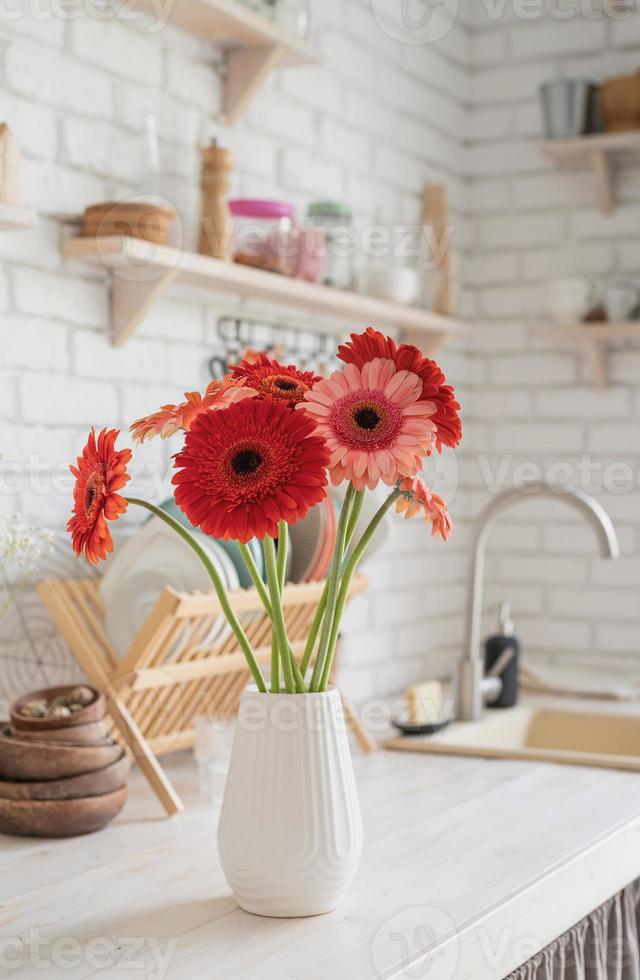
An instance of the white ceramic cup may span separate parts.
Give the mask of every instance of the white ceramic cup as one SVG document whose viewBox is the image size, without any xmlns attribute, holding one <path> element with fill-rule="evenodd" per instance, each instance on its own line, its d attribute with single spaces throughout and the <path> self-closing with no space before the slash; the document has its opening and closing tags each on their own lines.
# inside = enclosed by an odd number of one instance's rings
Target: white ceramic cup
<svg viewBox="0 0 640 980">
<path fill-rule="evenodd" d="M 595 299 L 594 286 L 589 280 L 577 277 L 568 277 L 552 280 L 548 285 L 548 310 L 555 323 L 559 325 L 565 325 L 582 321 L 592 307 Z"/>
<path fill-rule="evenodd" d="M 629 281 L 615 280 L 607 284 L 604 297 L 604 308 L 609 322 L 623 322 L 628 320 L 640 301 L 640 289 Z"/>
<path fill-rule="evenodd" d="M 378 267 L 371 270 L 368 281 L 368 291 L 370 295 L 403 305 L 410 305 L 416 301 L 418 297 L 420 284 L 420 278 L 417 270 L 410 267 L 391 267 Z"/>
</svg>

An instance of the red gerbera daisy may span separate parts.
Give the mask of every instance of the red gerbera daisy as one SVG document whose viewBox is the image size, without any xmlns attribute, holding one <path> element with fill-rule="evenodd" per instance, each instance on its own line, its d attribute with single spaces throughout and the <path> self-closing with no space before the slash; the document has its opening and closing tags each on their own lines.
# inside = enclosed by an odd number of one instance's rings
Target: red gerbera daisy
<svg viewBox="0 0 640 980">
<path fill-rule="evenodd" d="M 230 369 L 235 379 L 244 379 L 248 386 L 258 392 L 259 397 L 270 397 L 288 402 L 292 407 L 303 400 L 304 396 L 320 378 L 311 371 L 301 371 L 294 365 L 284 366 L 264 353 L 250 359 L 245 359 L 237 365 L 230 365 Z"/>
<path fill-rule="evenodd" d="M 316 434 L 313 422 L 302 413 L 292 413 L 286 402 L 269 398 L 240 401 L 221 411 L 204 413 L 197 416 L 187 434 L 184 449 L 175 458 L 178 471 L 173 478 L 176 501 L 191 522 L 209 536 L 248 542 L 252 537 L 278 536 L 277 524 L 281 519 L 291 524 L 305 516 L 307 510 L 325 497 L 329 454 L 323 439 Z"/>
<path fill-rule="evenodd" d="M 71 533 L 73 549 L 78 556 L 83 553 L 88 561 L 94 563 L 106 558 L 113 548 L 112 538 L 106 522 L 117 519 L 127 508 L 127 501 L 117 493 L 130 478 L 125 468 L 132 455 L 129 449 L 117 451 L 114 444 L 120 431 L 103 429 L 96 440 L 94 429 L 90 434 L 82 455 L 77 460 L 77 466 L 69 466 L 76 479 L 73 512 L 66 529 Z"/>
<path fill-rule="evenodd" d="M 361 368 L 368 362 L 376 358 L 389 358 L 394 361 L 398 370 L 407 370 L 419 375 L 423 383 L 421 399 L 435 403 L 437 412 L 431 417 L 437 428 L 435 446 L 440 452 L 443 445 L 454 447 L 459 444 L 462 434 L 462 427 L 459 414 L 460 405 L 456 399 L 453 387 L 446 384 L 445 376 L 436 362 L 424 357 L 420 350 L 413 345 L 405 344 L 396 345 L 395 340 L 370 327 L 362 334 L 352 334 L 349 342 L 339 347 L 337 356 L 345 363 L 352 363 Z"/>
</svg>

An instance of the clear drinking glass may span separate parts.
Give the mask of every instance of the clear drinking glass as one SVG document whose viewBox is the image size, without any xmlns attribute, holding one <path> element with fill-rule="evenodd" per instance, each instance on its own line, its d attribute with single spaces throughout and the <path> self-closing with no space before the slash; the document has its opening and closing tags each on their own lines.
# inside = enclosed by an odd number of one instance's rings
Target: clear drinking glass
<svg viewBox="0 0 640 980">
<path fill-rule="evenodd" d="M 233 734 L 233 726 L 231 722 L 200 715 L 194 719 L 195 736 L 194 755 L 197 763 L 199 791 L 217 807 L 221 806 L 229 764 Z"/>
</svg>

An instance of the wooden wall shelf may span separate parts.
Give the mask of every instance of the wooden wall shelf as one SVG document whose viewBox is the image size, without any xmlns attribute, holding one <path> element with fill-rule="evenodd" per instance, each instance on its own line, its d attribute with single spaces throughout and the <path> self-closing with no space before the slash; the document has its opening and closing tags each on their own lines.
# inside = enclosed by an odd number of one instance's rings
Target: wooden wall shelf
<svg viewBox="0 0 640 980">
<path fill-rule="evenodd" d="M 30 228 L 36 227 L 36 215 L 34 211 L 24 207 L 17 207 L 0 202 L 0 230 L 12 230 Z"/>
<path fill-rule="evenodd" d="M 456 319 L 414 307 L 404 306 L 382 300 L 212 258 L 166 246 L 158 246 L 133 238 L 115 236 L 98 238 L 70 238 L 63 242 L 62 251 L 66 257 L 103 266 L 113 273 L 111 338 L 114 346 L 121 346 L 144 318 L 156 300 L 165 293 L 174 281 L 211 293 L 233 295 L 235 305 L 242 300 L 251 298 L 349 323 L 355 330 L 368 325 L 397 328 L 426 353 L 436 353 L 448 336 L 464 332 L 467 326 Z"/>
<path fill-rule="evenodd" d="M 608 358 L 609 346 L 613 340 L 636 339 L 640 340 L 640 321 L 614 323 L 609 322 L 595 323 L 578 323 L 574 325 L 553 327 L 545 326 L 542 332 L 547 336 L 581 345 L 590 364 L 595 384 L 598 388 L 605 389 L 608 385 Z"/>
<path fill-rule="evenodd" d="M 549 159 L 560 165 L 578 165 L 589 164 L 593 171 L 599 207 L 604 214 L 610 214 L 615 205 L 615 181 L 614 176 L 615 158 L 623 154 L 631 154 L 640 155 L 640 130 L 620 133 L 600 134 L 565 140 L 548 140 L 542 144 L 542 152 Z"/>
<path fill-rule="evenodd" d="M 226 88 L 224 114 L 226 123 L 233 124 L 241 117 L 249 103 L 272 71 L 291 66 L 318 63 L 319 54 L 304 40 L 287 34 L 274 23 L 237 0 L 178 0 L 169 5 L 169 20 L 175 25 L 191 33 L 220 45 L 226 49 Z M 158 0 L 134 0 L 135 4 L 157 15 Z"/>
</svg>

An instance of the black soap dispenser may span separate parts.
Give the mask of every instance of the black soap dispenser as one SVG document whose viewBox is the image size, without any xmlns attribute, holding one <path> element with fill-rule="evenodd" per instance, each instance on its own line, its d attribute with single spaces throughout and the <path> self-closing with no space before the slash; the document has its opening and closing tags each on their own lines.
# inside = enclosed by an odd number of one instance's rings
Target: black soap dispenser
<svg viewBox="0 0 640 980">
<path fill-rule="evenodd" d="M 512 707 L 517 703 L 518 695 L 518 661 L 520 650 L 520 644 L 514 633 L 514 625 L 511 615 L 511 606 L 506 602 L 502 602 L 499 610 L 498 633 L 487 639 L 485 647 L 485 671 L 487 675 L 500 677 L 502 681 L 502 691 L 499 698 L 491 703 L 491 707 L 506 708 Z"/>
</svg>

